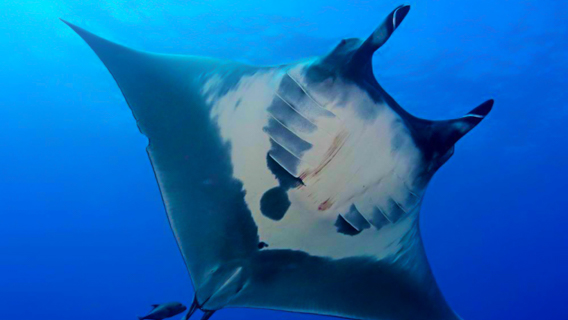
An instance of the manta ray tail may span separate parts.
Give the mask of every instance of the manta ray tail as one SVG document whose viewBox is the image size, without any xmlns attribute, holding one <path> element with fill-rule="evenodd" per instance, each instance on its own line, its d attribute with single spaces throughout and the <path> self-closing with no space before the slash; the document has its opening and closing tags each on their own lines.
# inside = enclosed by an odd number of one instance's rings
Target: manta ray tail
<svg viewBox="0 0 568 320">
<path fill-rule="evenodd" d="M 198 309 L 199 305 L 197 299 L 197 297 L 195 296 L 191 306 L 186 314 L 183 318 L 183 320 L 187 320 L 191 318 L 191 317 L 195 312 Z"/>
<path fill-rule="evenodd" d="M 201 319 L 202 320 L 207 320 L 211 318 L 215 312 L 213 311 L 206 311 L 203 315 Z"/>
</svg>

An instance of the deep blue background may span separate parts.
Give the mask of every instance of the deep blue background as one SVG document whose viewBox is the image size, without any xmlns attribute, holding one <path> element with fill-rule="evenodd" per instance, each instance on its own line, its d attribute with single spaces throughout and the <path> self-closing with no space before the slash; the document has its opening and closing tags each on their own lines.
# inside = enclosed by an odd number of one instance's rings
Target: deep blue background
<svg viewBox="0 0 568 320">
<path fill-rule="evenodd" d="M 193 1 L 0 1 L 0 308 L 3 319 L 132 319 L 148 311 L 148 304 L 176 300 L 189 303 L 192 297 L 190 281 L 168 225 L 145 149 L 146 144 L 111 76 L 85 43 L 57 18 L 62 17 L 103 36 L 135 48 L 161 52 L 215 56 L 257 64 L 283 63 L 326 52 L 343 37 L 366 37 L 398 3 L 393 1 L 318 0 L 248 1 L 205 0 Z M 490 97 L 497 100 L 492 114 L 456 146 L 456 154 L 434 177 L 423 205 L 421 223 L 426 249 L 437 280 L 449 303 L 465 319 L 568 319 L 568 242 L 567 231 L 568 215 L 568 103 L 568 5 L 561 1 L 458 1 L 411 1 L 412 11 L 387 44 L 373 58 L 378 80 L 404 108 L 418 116 L 436 119 L 460 116 Z M 306 319 L 315 317 L 266 310 L 221 310 L 215 319 Z"/>
</svg>

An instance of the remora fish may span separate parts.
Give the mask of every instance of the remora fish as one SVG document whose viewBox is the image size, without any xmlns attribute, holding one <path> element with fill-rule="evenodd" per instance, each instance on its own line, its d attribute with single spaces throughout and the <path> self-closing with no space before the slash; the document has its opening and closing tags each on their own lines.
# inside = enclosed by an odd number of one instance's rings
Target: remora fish
<svg viewBox="0 0 568 320">
<path fill-rule="evenodd" d="M 161 320 L 172 317 L 181 313 L 188 309 L 182 303 L 176 302 L 169 302 L 171 303 L 156 304 L 152 305 L 153 309 L 151 311 L 148 315 L 141 317 L 137 317 L 141 320 Z"/>
<path fill-rule="evenodd" d="M 186 319 L 198 308 L 205 311 L 205 318 L 224 307 L 262 308 L 369 320 L 388 319 L 460 319 L 443 298 L 427 261 L 420 235 L 419 215 L 422 198 L 432 175 L 453 155 L 455 143 L 482 120 L 492 108 L 493 101 L 489 100 L 460 118 L 446 121 L 431 121 L 414 117 L 399 106 L 376 81 L 371 66 L 372 54 L 383 45 L 409 12 L 409 6 L 400 6 L 366 39 L 345 39 L 328 54 L 287 65 L 272 67 L 255 67 L 234 62 L 193 56 L 155 54 L 131 49 L 108 41 L 68 23 L 91 47 L 107 67 L 121 89 L 142 133 L 150 139 L 147 151 L 157 179 L 169 221 L 193 282 L 195 299 Z"/>
</svg>

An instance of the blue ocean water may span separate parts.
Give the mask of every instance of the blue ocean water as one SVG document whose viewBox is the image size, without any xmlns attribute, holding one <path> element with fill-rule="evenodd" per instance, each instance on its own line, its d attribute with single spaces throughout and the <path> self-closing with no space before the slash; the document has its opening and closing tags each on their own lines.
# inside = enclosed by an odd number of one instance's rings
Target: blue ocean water
<svg viewBox="0 0 568 320">
<path fill-rule="evenodd" d="M 115 82 L 90 48 L 57 18 L 63 18 L 107 38 L 132 47 L 151 51 L 220 57 L 255 64 L 277 64 L 326 53 L 344 37 L 366 37 L 399 2 L 351 0 L 302 1 L 218 0 L 184 1 L 23 1 L 0 1 L 0 308 L 4 319 L 132 319 L 148 311 L 149 304 L 177 300 L 190 303 L 192 295 L 191 283 L 166 219 L 155 179 L 144 149 L 146 145 Z M 558 1 L 439 1 L 411 1 L 412 10 L 387 44 L 374 57 L 374 69 L 379 82 L 406 109 L 419 117 L 438 119 L 459 117 L 488 98 L 495 98 L 495 107 L 489 117 L 457 144 L 455 156 L 434 176 L 421 211 L 421 227 L 428 257 L 441 290 L 452 307 L 465 319 L 568 319 L 568 238 L 566 231 L 568 209 L 568 128 L 568 93 L 568 4 Z M 262 310 L 229 309 L 218 312 L 213 319 L 313 319 L 321 317 Z"/>
</svg>

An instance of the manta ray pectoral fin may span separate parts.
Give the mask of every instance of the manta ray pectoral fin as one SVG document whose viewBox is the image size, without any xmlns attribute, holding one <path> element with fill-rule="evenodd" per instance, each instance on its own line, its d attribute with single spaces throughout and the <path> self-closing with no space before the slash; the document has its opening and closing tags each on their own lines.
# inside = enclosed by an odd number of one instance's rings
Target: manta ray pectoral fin
<svg viewBox="0 0 568 320">
<path fill-rule="evenodd" d="M 214 59 L 191 56 L 158 54 L 131 49 L 99 37 L 79 27 L 63 21 L 85 40 L 109 70 L 120 88 L 135 118 L 139 129 L 149 140 L 147 150 L 159 187 L 170 224 L 182 255 L 189 271 L 200 306 L 211 297 L 248 256 L 258 251 L 259 240 L 256 226 L 245 202 L 242 183 L 233 178 L 233 167 L 230 159 L 230 147 L 222 139 L 216 122 L 211 117 L 211 105 L 202 92 L 208 86 L 220 90 L 228 90 L 237 81 L 225 74 L 229 73 L 238 76 L 252 68 L 240 64 Z"/>
<path fill-rule="evenodd" d="M 371 60 L 373 53 L 383 45 L 390 37 L 394 31 L 401 23 L 408 13 L 410 9 L 410 5 L 401 5 L 391 12 L 386 18 L 380 26 L 376 28 L 374 32 L 364 41 L 352 58 L 351 65 L 352 68 L 361 68 L 367 65 Z"/>
</svg>

